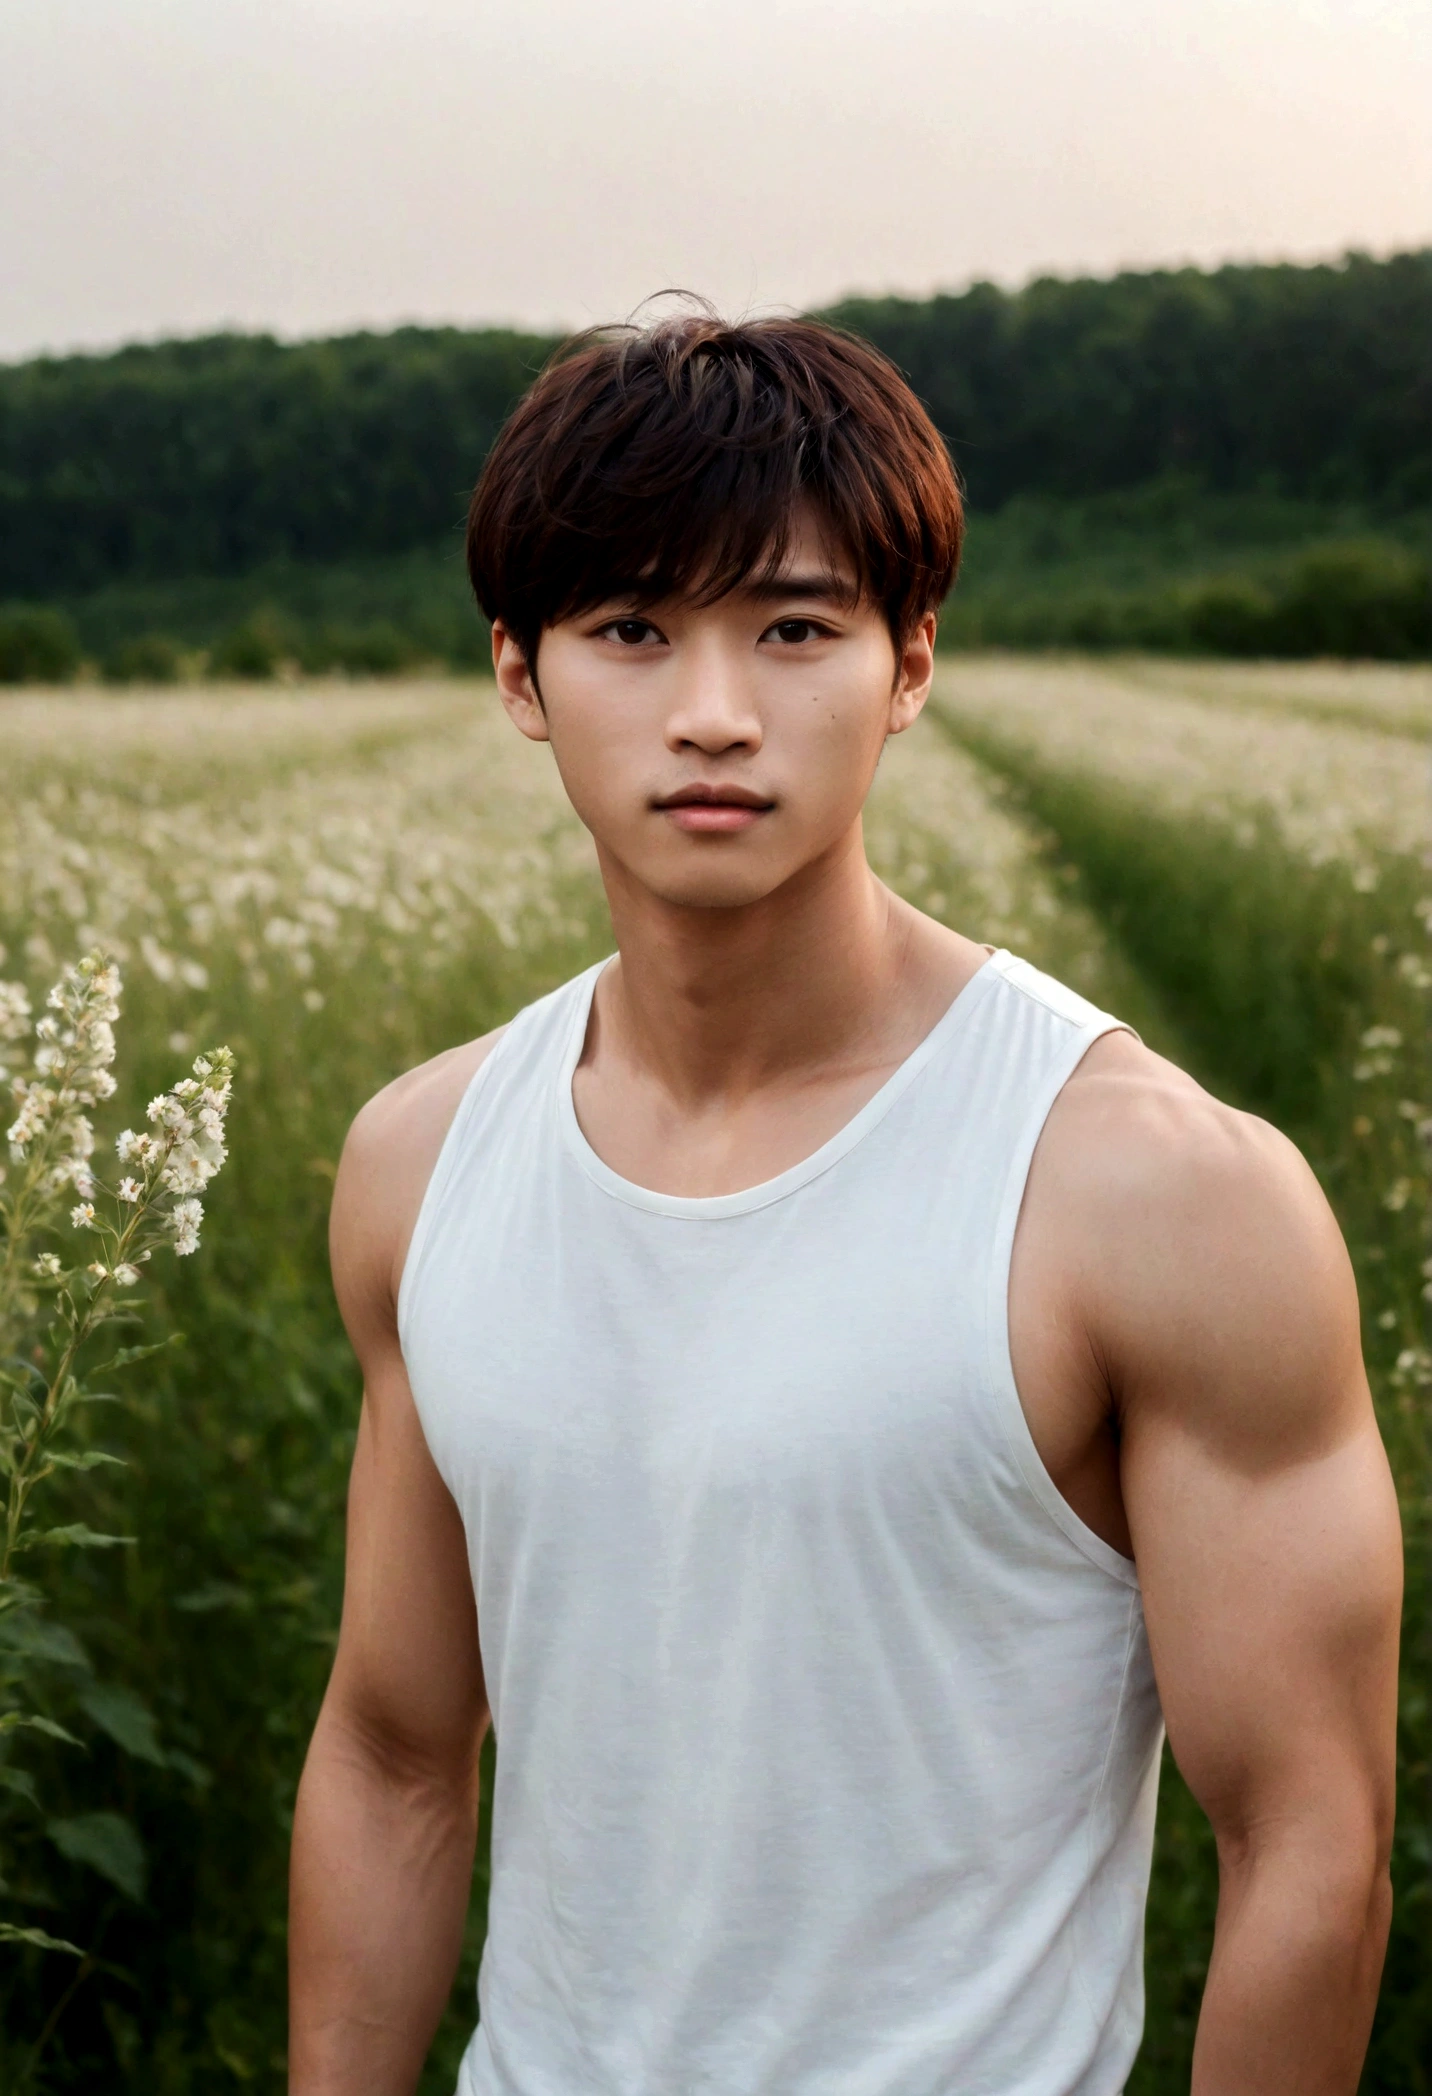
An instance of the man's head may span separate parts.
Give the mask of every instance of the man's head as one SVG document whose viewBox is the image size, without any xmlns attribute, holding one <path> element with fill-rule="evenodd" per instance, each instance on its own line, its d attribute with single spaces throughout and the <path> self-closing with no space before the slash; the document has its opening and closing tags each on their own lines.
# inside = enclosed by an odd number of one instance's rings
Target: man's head
<svg viewBox="0 0 1432 2096">
<path fill-rule="evenodd" d="M 550 740 L 570 795 L 604 855 L 671 900 L 717 907 L 756 899 L 853 829 L 885 738 L 913 721 L 928 689 L 936 610 L 957 571 L 963 524 L 959 492 L 942 440 L 897 370 L 865 344 L 812 322 L 766 321 L 734 326 L 689 314 L 646 329 L 603 331 L 558 354 L 520 404 L 494 446 L 470 508 L 467 555 L 475 593 L 494 626 L 494 655 L 503 701 L 525 733 Z M 672 796 L 716 795 L 705 815 L 682 813 Z"/>
</svg>

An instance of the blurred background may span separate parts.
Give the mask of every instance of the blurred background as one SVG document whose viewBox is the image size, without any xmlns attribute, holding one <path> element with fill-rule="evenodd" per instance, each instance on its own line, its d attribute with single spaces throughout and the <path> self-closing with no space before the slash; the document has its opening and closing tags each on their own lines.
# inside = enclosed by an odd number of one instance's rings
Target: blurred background
<svg viewBox="0 0 1432 2096">
<path fill-rule="evenodd" d="M 300 666 L 373 674 L 425 659 L 474 664 L 486 649 L 455 558 L 464 494 L 501 415 L 563 330 L 622 317 L 667 285 L 695 290 L 728 311 L 823 310 L 869 334 L 908 369 L 956 452 L 976 522 L 946 634 L 952 644 L 1131 646 L 1255 654 L 1427 653 L 1432 349 L 1432 14 L 1414 0 L 970 0 L 583 7 L 574 0 L 472 1 L 10 0 L 0 29 L 0 556 L 0 676 L 65 675 L 87 661 L 112 678 Z"/>
<path fill-rule="evenodd" d="M 0 2089 L 8 2096 L 200 2096 L 284 2086 L 284 1874 L 294 1787 L 333 1649 L 358 1382 L 327 1282 L 325 1212 L 345 1128 L 362 1100 L 405 1067 L 493 1024 L 610 948 L 590 850 L 543 753 L 506 730 L 460 556 L 466 499 L 500 421 L 561 336 L 683 286 L 730 312 L 822 312 L 884 347 L 927 401 L 967 485 L 971 530 L 928 715 L 883 761 L 867 824 L 876 869 L 925 910 L 1070 980 L 1227 1098 L 1277 1121 L 1311 1157 L 1349 1241 L 1409 1549 L 1394 1934 L 1364 2089 L 1389 2096 L 1432 2090 L 1432 1033 L 1432 13 L 1422 0 L 746 0 L 674 8 L 647 0 L 4 0 L 0 54 L 0 1086 L 34 1077 L 30 1007 L 86 948 L 105 947 L 125 974 L 116 1099 L 100 1114 L 97 1159 L 205 1044 L 227 1040 L 239 1059 L 230 1146 L 197 1257 L 146 1269 L 146 1335 L 189 1340 L 129 1370 L 122 1404 L 76 1417 L 68 1467 L 43 1483 L 47 1519 L 137 1540 L 109 1551 L 52 1550 L 0 1571 Z M 1149 1919 L 1147 2035 L 1130 2096 L 1185 2092 L 1216 1891 L 1207 1825 L 1167 1763 Z M 15 1459 L 27 1378 L 49 1342 L 31 1254 L 89 1258 L 63 1220 L 19 1244 L 12 1177 L 0 1191 L 0 1459 Z M 447 2096 L 470 2028 L 488 1879 L 479 1855 L 463 1967 L 422 2090 Z"/>
</svg>

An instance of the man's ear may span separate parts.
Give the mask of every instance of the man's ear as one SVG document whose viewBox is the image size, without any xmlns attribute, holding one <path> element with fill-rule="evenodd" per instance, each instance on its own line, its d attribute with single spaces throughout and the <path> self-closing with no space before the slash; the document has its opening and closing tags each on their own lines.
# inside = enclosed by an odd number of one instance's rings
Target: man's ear
<svg viewBox="0 0 1432 2096">
<path fill-rule="evenodd" d="M 917 719 L 929 696 L 933 678 L 937 615 L 933 610 L 926 613 L 906 640 L 897 658 L 895 683 L 891 696 L 889 734 L 904 732 Z"/>
<path fill-rule="evenodd" d="M 532 741 L 550 740 L 538 686 L 521 648 L 503 622 L 497 619 L 492 626 L 492 649 L 494 673 L 500 698 L 508 714 L 520 731 Z"/>
</svg>

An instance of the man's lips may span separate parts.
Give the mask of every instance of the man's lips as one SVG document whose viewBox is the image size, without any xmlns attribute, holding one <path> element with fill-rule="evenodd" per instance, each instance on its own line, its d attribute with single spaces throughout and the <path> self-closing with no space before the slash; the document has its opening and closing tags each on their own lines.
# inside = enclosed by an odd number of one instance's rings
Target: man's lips
<svg viewBox="0 0 1432 2096">
<path fill-rule="evenodd" d="M 749 789 L 733 786 L 698 785 L 687 786 L 654 802 L 656 809 L 667 816 L 675 826 L 690 834 L 730 834 L 749 828 L 775 805 L 770 800 Z"/>
</svg>

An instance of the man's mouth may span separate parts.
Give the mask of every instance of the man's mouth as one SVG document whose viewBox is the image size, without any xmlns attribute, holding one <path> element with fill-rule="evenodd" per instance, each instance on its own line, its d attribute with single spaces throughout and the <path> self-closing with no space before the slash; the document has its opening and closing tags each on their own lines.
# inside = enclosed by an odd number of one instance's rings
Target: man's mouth
<svg viewBox="0 0 1432 2096">
<path fill-rule="evenodd" d="M 677 827 L 689 834 L 730 834 L 748 829 L 775 806 L 770 799 L 744 787 L 697 783 L 657 799 L 653 805 Z"/>
</svg>

